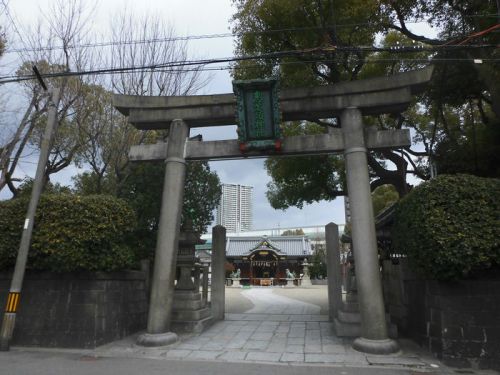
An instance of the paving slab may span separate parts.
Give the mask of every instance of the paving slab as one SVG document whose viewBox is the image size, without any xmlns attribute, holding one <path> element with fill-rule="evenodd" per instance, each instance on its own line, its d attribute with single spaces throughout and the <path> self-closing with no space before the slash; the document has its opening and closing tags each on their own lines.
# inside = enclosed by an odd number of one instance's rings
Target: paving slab
<svg viewBox="0 0 500 375">
<path fill-rule="evenodd" d="M 217 359 L 226 361 L 231 362 L 237 362 L 242 361 L 246 358 L 247 352 L 241 351 L 227 351 L 219 356 Z"/>
<path fill-rule="evenodd" d="M 345 355 L 335 354 L 314 354 L 316 353 L 311 354 L 307 353 L 309 354 L 305 354 L 305 362 L 308 363 L 343 363 L 345 359 Z"/>
<path fill-rule="evenodd" d="M 270 362 L 279 362 L 282 355 L 282 353 L 259 352 L 249 352 L 245 358 L 248 361 Z"/>
<path fill-rule="evenodd" d="M 200 350 L 198 351 L 193 351 L 185 357 L 185 359 L 192 360 L 213 360 L 225 352 L 221 351 L 212 351 Z"/>
<path fill-rule="evenodd" d="M 304 345 L 287 345 L 285 348 L 285 352 L 292 353 L 304 353 Z"/>
<path fill-rule="evenodd" d="M 174 349 L 167 351 L 165 354 L 165 358 L 172 359 L 181 359 L 187 357 L 193 351 L 189 350 Z"/>
<path fill-rule="evenodd" d="M 268 346 L 269 345 L 269 341 L 263 340 L 248 340 L 243 347 L 245 349 L 261 350 L 265 350 Z"/>
<path fill-rule="evenodd" d="M 367 362 L 371 365 L 394 365 L 412 367 L 421 367 L 426 365 L 421 359 L 417 357 L 401 356 L 371 356 L 367 355 L 366 358 Z"/>
<path fill-rule="evenodd" d="M 280 359 L 280 362 L 304 362 L 304 354 L 298 353 L 283 353 Z"/>
</svg>

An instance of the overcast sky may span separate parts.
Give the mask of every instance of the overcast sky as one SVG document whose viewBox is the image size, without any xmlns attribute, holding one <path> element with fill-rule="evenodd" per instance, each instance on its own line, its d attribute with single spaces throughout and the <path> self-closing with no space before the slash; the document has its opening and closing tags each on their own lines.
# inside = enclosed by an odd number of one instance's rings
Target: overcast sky
<svg viewBox="0 0 500 375">
<path fill-rule="evenodd" d="M 159 15 L 173 24 L 178 36 L 230 33 L 230 19 L 233 13 L 230 0 L 147 0 L 135 1 L 113 0 L 100 0 L 92 27 L 104 42 L 109 29 L 109 22 L 113 15 L 125 6 L 137 14 L 148 12 Z M 332 202 L 324 202 L 305 206 L 302 210 L 296 209 L 277 211 L 271 208 L 265 197 L 266 185 L 270 180 L 263 166 L 264 159 L 212 162 L 211 167 L 216 170 L 223 183 L 237 183 L 254 187 L 254 228 L 297 227 L 315 225 L 324 225 L 332 221 L 340 224 L 344 223 L 343 199 L 339 198 Z M 48 0 L 4 0 L 8 2 L 13 20 L 17 25 L 21 35 L 24 29 L 41 17 L 41 13 L 48 10 L 52 1 Z M 207 58 L 233 56 L 233 38 L 228 38 L 192 40 L 188 46 L 193 58 Z M 210 82 L 199 94 L 211 94 L 232 92 L 231 79 L 227 71 L 213 73 Z M 235 127 L 225 127 L 223 132 L 219 129 L 202 130 L 205 140 L 232 138 L 236 138 Z M 70 177 L 78 172 L 74 167 L 63 170 L 51 180 L 70 185 Z M 9 27 L 10 42 L 18 47 L 22 46 L 14 28 Z M 20 168 L 30 176 L 34 176 L 35 164 L 26 162 Z M 16 56 L 7 55 L 3 62 L 10 61 Z M 10 19 L 6 19 L 3 13 L 2 22 L 10 23 Z M 193 129 L 192 133 L 200 133 L 200 129 Z M 5 191 L 0 193 L 0 198 L 5 198 Z M 4 6 L 0 5 L 0 11 Z"/>
</svg>

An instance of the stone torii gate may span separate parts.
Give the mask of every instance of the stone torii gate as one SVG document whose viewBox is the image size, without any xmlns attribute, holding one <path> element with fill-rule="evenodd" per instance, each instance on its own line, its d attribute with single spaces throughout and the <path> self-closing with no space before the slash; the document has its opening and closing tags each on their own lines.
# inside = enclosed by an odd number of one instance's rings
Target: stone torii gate
<svg viewBox="0 0 500 375">
<path fill-rule="evenodd" d="M 189 128 L 196 127 L 234 125 L 237 108 L 236 98 L 233 94 L 174 97 L 114 96 L 114 105 L 120 112 L 129 117 L 129 122 L 139 129 L 169 129 L 168 141 L 155 144 L 135 146 L 130 150 L 129 156 L 132 161 L 165 160 L 166 166 L 159 229 L 155 257 L 147 332 L 139 338 L 138 343 L 149 346 L 165 345 L 177 341 L 177 336 L 170 330 L 176 261 L 185 176 L 185 161 L 190 160 L 215 160 L 260 157 L 275 155 L 302 155 L 343 153 L 346 165 L 348 194 L 351 205 L 352 235 L 356 265 L 362 335 L 354 341 L 353 347 L 360 351 L 379 354 L 396 352 L 399 348 L 397 343 L 388 337 L 380 275 L 367 162 L 367 150 L 402 148 L 411 146 L 409 130 L 390 130 L 380 131 L 363 128 L 362 116 L 401 112 L 407 108 L 414 94 L 418 93 L 431 78 L 432 67 L 397 75 L 311 88 L 285 89 L 281 91 L 279 102 L 282 121 L 305 120 L 340 117 L 341 129 L 331 128 L 327 134 L 288 137 L 282 139 L 281 150 L 252 150 L 242 154 L 238 140 L 209 141 L 189 140 Z"/>
</svg>

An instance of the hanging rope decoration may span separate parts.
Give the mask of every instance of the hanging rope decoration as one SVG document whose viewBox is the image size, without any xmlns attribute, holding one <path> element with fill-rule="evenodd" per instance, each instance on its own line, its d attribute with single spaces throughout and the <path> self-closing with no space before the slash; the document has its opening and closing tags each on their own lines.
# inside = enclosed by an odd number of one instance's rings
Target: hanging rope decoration
<svg viewBox="0 0 500 375">
<path fill-rule="evenodd" d="M 277 266 L 278 262 L 276 261 L 251 261 L 252 268 L 253 266 L 262 267 L 266 267 Z"/>
</svg>

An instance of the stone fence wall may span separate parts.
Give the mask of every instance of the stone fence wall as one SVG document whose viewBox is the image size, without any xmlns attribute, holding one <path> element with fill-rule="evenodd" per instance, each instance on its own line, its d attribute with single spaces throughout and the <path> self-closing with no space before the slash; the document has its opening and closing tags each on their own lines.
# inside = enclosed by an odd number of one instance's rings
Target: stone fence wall
<svg viewBox="0 0 500 375">
<path fill-rule="evenodd" d="M 500 275 L 491 272 L 479 279 L 451 282 L 442 282 L 418 279 L 408 268 L 406 259 L 399 259 L 398 265 L 389 260 L 383 263 L 383 278 L 386 307 L 391 316 L 391 321 L 397 324 L 400 331 L 430 351 L 445 363 L 451 366 L 500 369 Z"/>
<path fill-rule="evenodd" d="M 26 272 L 16 322 L 12 345 L 75 348 L 94 348 L 105 343 L 122 338 L 135 332 L 145 329 L 147 320 L 147 273 L 140 271 L 125 271 L 121 272 L 105 273 L 98 272 L 62 274 Z M 0 273 L 0 306 L 4 308 L 11 278 L 11 273 Z"/>
</svg>

